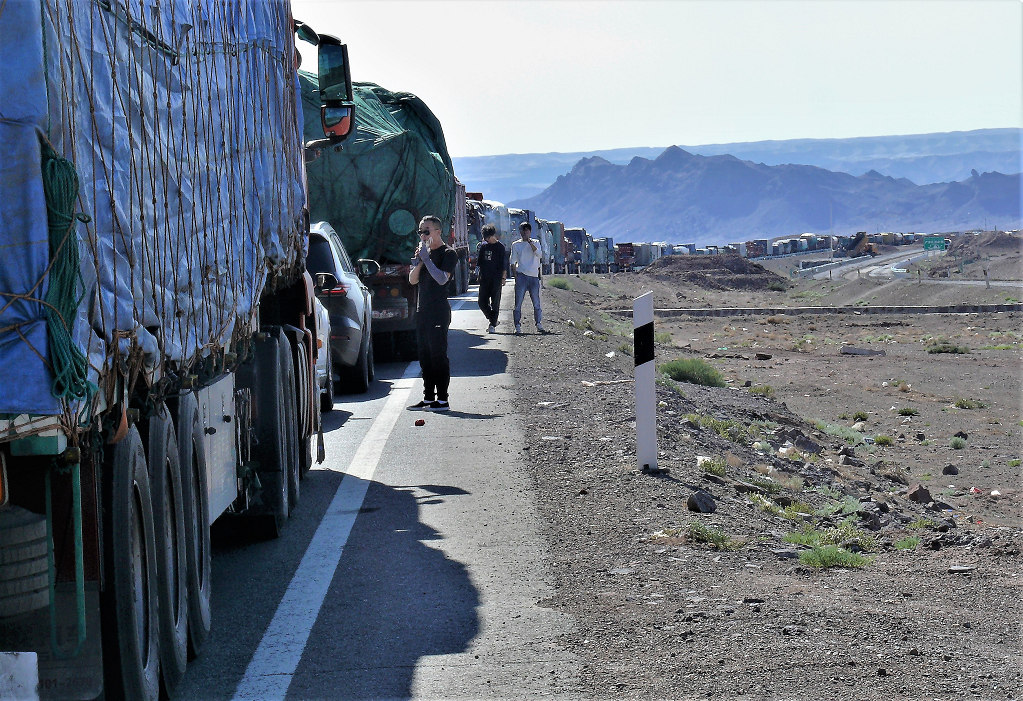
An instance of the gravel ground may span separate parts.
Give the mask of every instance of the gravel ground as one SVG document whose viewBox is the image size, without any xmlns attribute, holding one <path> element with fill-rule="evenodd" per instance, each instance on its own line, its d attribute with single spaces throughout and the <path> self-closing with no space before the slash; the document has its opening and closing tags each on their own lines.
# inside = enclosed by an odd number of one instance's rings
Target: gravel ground
<svg viewBox="0 0 1023 701">
<path fill-rule="evenodd" d="M 569 289 L 544 289 L 545 320 L 552 334 L 517 337 L 508 361 L 517 381 L 517 410 L 528 432 L 526 451 L 539 496 L 558 594 L 541 604 L 573 613 L 579 626 L 563 641 L 583 662 L 580 685 L 562 691 L 591 698 L 1008 699 L 1021 697 L 1023 536 L 1020 526 L 1020 336 L 1018 315 L 822 319 L 797 317 L 658 321 L 657 361 L 702 357 L 729 382 L 725 388 L 666 382 L 657 386 L 660 474 L 645 474 L 636 467 L 630 320 L 605 310 L 627 306 L 641 288 L 654 289 L 659 301 L 687 307 L 692 300 L 748 305 L 749 290 L 730 293 L 635 275 L 569 277 Z M 937 336 L 970 347 L 970 354 L 928 354 L 926 348 Z M 843 356 L 842 345 L 885 351 L 883 356 Z M 965 447 L 954 450 L 952 437 L 965 433 Z M 788 300 L 816 287 L 788 290 Z"/>
</svg>

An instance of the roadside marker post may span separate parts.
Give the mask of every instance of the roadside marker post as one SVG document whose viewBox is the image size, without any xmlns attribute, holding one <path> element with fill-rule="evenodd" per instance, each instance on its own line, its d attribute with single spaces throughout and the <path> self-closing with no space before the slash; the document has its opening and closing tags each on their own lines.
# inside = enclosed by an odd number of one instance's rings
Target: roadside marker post
<svg viewBox="0 0 1023 701">
<path fill-rule="evenodd" d="M 654 332 L 653 292 L 648 292 L 634 300 L 633 311 L 636 415 L 636 427 L 637 463 L 643 472 L 657 472 L 656 396 L 655 391 Z"/>
</svg>

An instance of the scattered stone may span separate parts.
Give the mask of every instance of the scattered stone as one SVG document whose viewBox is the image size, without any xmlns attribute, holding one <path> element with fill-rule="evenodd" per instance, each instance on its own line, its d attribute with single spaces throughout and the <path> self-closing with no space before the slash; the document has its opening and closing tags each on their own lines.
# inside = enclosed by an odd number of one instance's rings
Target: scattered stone
<svg viewBox="0 0 1023 701">
<path fill-rule="evenodd" d="M 783 627 L 782 632 L 785 635 L 801 635 L 806 632 L 806 628 L 802 626 L 796 625 L 787 625 Z"/>
<path fill-rule="evenodd" d="M 799 555 L 797 551 L 789 549 L 772 549 L 772 553 L 780 559 L 798 559 Z"/>
<path fill-rule="evenodd" d="M 968 438 L 968 434 L 963 431 L 959 431 L 954 434 L 953 433 L 953 437 L 957 437 L 967 441 Z"/>
<path fill-rule="evenodd" d="M 698 490 L 687 498 L 687 506 L 690 511 L 701 513 L 714 513 L 717 508 L 717 504 L 711 495 L 703 490 Z"/>
<path fill-rule="evenodd" d="M 838 454 L 842 456 L 855 457 L 855 450 L 853 446 L 847 445 L 839 450 Z"/>
<path fill-rule="evenodd" d="M 944 475 L 958 475 L 959 471 L 957 467 L 951 464 L 948 464 L 943 468 L 942 473 Z"/>
<path fill-rule="evenodd" d="M 915 436 L 916 440 L 921 441 L 925 440 L 927 438 L 926 437 L 924 432 L 917 432 Z"/>
<path fill-rule="evenodd" d="M 876 531 L 881 529 L 881 522 L 879 514 L 873 509 L 862 508 L 856 512 L 866 530 Z"/>
<path fill-rule="evenodd" d="M 755 359 L 760 361 L 764 361 L 772 359 L 772 354 L 762 353 L 755 353 Z"/>
<path fill-rule="evenodd" d="M 756 485 L 741 481 L 736 481 L 732 484 L 737 493 L 751 493 L 764 494 L 766 490 Z"/>
<path fill-rule="evenodd" d="M 959 565 L 953 565 L 948 568 L 948 572 L 951 574 L 970 574 L 975 570 L 975 566 L 969 565 L 965 566 Z"/>
<path fill-rule="evenodd" d="M 823 449 L 820 445 L 803 435 L 798 435 L 793 442 L 795 446 L 800 452 L 818 455 L 822 453 Z"/>
<path fill-rule="evenodd" d="M 865 464 L 862 460 L 852 457 L 846 455 L 842 455 L 839 459 L 839 464 L 841 465 L 853 467 L 865 467 Z"/>
<path fill-rule="evenodd" d="M 747 387 L 747 388 L 752 386 L 752 382 L 751 380 L 747 380 L 743 383 L 743 387 Z"/>
<path fill-rule="evenodd" d="M 920 484 L 916 484 L 908 490 L 906 496 L 911 501 L 922 504 L 927 504 L 933 501 L 933 499 L 928 489 Z"/>
</svg>

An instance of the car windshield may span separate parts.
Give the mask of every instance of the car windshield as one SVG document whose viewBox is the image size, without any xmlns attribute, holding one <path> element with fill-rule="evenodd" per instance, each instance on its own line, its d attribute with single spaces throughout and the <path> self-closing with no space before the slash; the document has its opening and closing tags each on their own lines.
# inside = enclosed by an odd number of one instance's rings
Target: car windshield
<svg viewBox="0 0 1023 701">
<path fill-rule="evenodd" d="M 337 276 L 337 272 L 329 243 L 325 239 L 315 236 L 310 237 L 309 250 L 306 263 L 308 271 L 312 274 L 323 272 L 328 272 Z"/>
</svg>

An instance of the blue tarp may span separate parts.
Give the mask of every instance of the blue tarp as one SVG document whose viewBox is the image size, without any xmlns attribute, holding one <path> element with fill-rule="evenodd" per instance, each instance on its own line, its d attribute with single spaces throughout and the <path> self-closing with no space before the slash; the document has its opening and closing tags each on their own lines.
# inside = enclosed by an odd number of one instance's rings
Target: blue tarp
<svg viewBox="0 0 1023 701">
<path fill-rule="evenodd" d="M 261 0 L 119 0 L 109 3 L 44 0 L 4 0 L 0 14 L 0 296 L 0 414 L 56 414 L 62 409 L 52 395 L 44 307 L 37 301 L 12 300 L 11 294 L 43 298 L 50 259 L 46 206 L 40 172 L 41 144 L 48 140 L 57 154 L 73 163 L 81 184 L 75 209 L 89 220 L 77 224 L 70 245 L 78 245 L 81 256 L 78 317 L 69 320 L 76 345 L 88 354 L 91 379 L 102 387 L 111 370 L 157 377 L 169 362 L 183 370 L 214 348 L 228 346 L 239 330 L 252 323 L 265 282 L 275 273 L 295 274 L 304 256 L 303 211 L 305 205 L 301 114 L 289 5 Z"/>
</svg>

